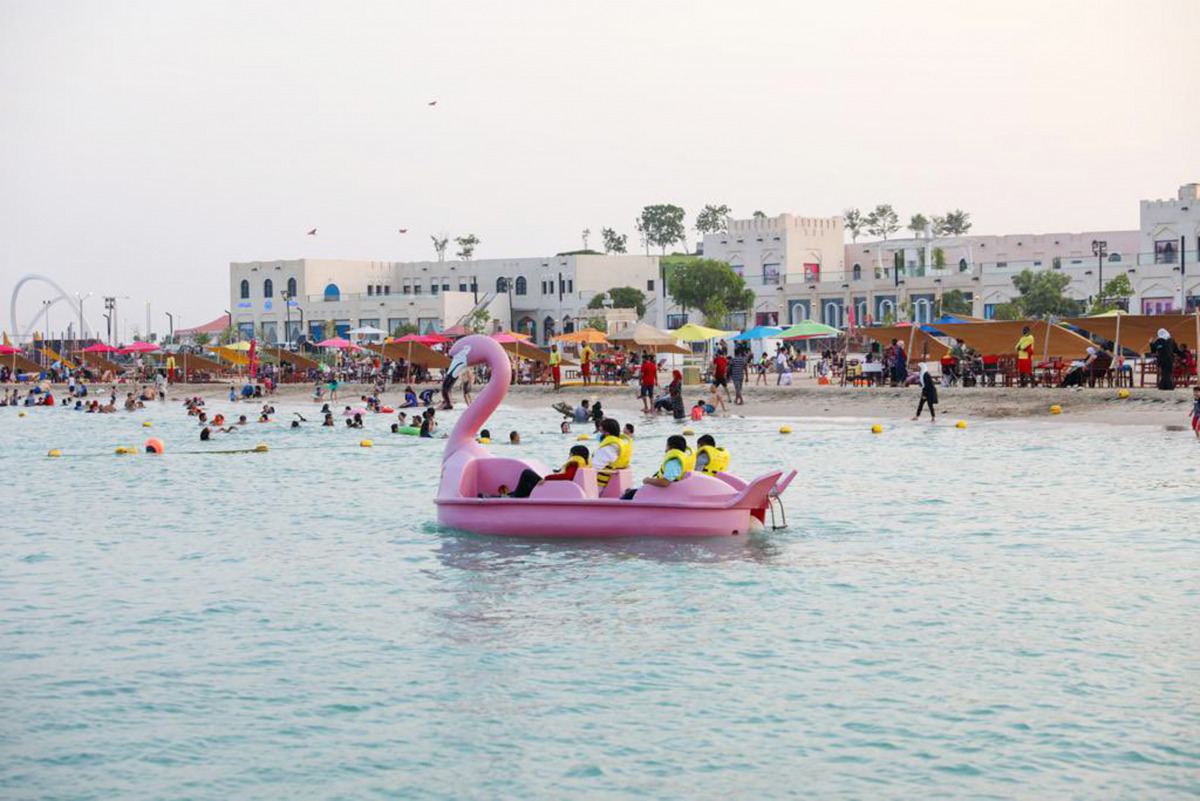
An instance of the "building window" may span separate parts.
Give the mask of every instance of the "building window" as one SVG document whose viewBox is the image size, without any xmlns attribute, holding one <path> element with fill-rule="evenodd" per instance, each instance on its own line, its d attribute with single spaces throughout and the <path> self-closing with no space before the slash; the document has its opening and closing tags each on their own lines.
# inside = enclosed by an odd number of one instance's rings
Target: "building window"
<svg viewBox="0 0 1200 801">
<path fill-rule="evenodd" d="M 408 318 L 388 318 L 388 329 L 392 336 L 399 336 L 401 328 L 406 328 L 409 324 Z"/>
<path fill-rule="evenodd" d="M 1177 245 L 1175 240 L 1157 240 L 1155 243 L 1154 255 L 1156 264 L 1173 264 L 1176 260 L 1176 249 Z"/>
<path fill-rule="evenodd" d="M 515 294 L 523 296 L 527 294 L 527 283 L 524 276 L 518 276 L 515 281 Z M 530 320 L 530 324 L 532 325 L 534 321 Z"/>
<path fill-rule="evenodd" d="M 419 284 L 414 284 L 412 288 L 414 295 L 422 295 L 422 286 Z"/>
<path fill-rule="evenodd" d="M 263 298 L 273 298 L 273 281 L 270 279 L 265 279 L 263 285 Z"/>
<path fill-rule="evenodd" d="M 368 285 L 367 290 L 368 288 L 368 296 L 373 296 L 374 294 L 374 286 L 372 285 Z"/>
<path fill-rule="evenodd" d="M 568 279 L 567 282 L 567 292 L 569 293 L 573 293 L 573 279 Z"/>
<path fill-rule="evenodd" d="M 780 283 L 780 265 L 776 263 L 763 264 L 763 285 L 776 285 Z"/>
<path fill-rule="evenodd" d="M 804 280 L 811 283 L 814 283 L 820 280 L 820 265 L 813 263 L 803 263 Z"/>
<path fill-rule="evenodd" d="M 1108 259 L 1109 263 L 1119 263 L 1122 261 L 1122 257 L 1120 253 L 1114 253 L 1109 254 Z"/>
<path fill-rule="evenodd" d="M 442 283 L 441 287 L 443 291 L 450 291 L 451 287 L 448 276 L 442 279 Z"/>
<path fill-rule="evenodd" d="M 404 284 L 402 287 L 402 292 L 405 296 L 411 294 L 411 290 L 412 288 L 410 284 Z"/>
<path fill-rule="evenodd" d="M 431 290 L 430 294 L 437 296 L 439 289 L 439 285 L 435 278 L 431 284 Z"/>
<path fill-rule="evenodd" d="M 379 318 L 359 318 L 359 327 L 367 327 L 378 328 L 379 324 Z"/>
<path fill-rule="evenodd" d="M 1007 268 L 1008 266 L 1007 262 L 1003 262 L 999 261 L 995 264 L 996 268 L 1000 269 Z"/>
<path fill-rule="evenodd" d="M 336 284 L 330 283 L 325 288 L 323 295 L 324 301 L 340 301 L 340 290 Z"/>
<path fill-rule="evenodd" d="M 861 264 L 855 263 L 852 268 L 852 280 L 861 280 L 862 275 L 862 271 Z"/>
<path fill-rule="evenodd" d="M 250 299 L 250 285 L 248 280 L 242 280 L 240 284 L 240 299 Z"/>
<path fill-rule="evenodd" d="M 295 278 L 289 278 L 287 284 L 287 294 L 288 298 L 294 298 L 297 293 L 297 283 Z"/>
<path fill-rule="evenodd" d="M 958 268 L 960 272 L 966 272 L 968 269 L 968 261 L 964 258 L 960 258 L 958 264 Z"/>
<path fill-rule="evenodd" d="M 731 263 L 730 266 L 733 272 L 740 277 L 744 277 L 744 265 L 739 263 Z"/>
<path fill-rule="evenodd" d="M 666 324 L 668 329 L 672 330 L 677 329 L 687 324 L 688 320 L 688 315 L 685 313 L 676 313 L 667 316 Z"/>
<path fill-rule="evenodd" d="M 467 283 L 465 275 L 459 279 L 459 291 L 464 292 L 468 291 Z"/>
<path fill-rule="evenodd" d="M 246 340 L 252 339 L 255 337 L 254 330 L 254 323 L 238 323 L 239 339 Z"/>
<path fill-rule="evenodd" d="M 1062 270 L 1062 263 L 1061 258 L 1056 256 L 1052 260 L 1052 269 L 1057 270 Z"/>
<path fill-rule="evenodd" d="M 546 343 L 549 343 L 550 339 L 555 335 L 554 322 L 552 317 L 546 316 L 543 321 L 543 336 Z"/>
<path fill-rule="evenodd" d="M 506 279 L 503 277 L 498 277 L 496 280 L 496 293 L 503 293 L 507 291 Z"/>
<path fill-rule="evenodd" d="M 647 291 L 652 292 L 655 290 L 655 283 L 654 279 L 648 279 L 646 283 L 647 283 Z"/>
</svg>

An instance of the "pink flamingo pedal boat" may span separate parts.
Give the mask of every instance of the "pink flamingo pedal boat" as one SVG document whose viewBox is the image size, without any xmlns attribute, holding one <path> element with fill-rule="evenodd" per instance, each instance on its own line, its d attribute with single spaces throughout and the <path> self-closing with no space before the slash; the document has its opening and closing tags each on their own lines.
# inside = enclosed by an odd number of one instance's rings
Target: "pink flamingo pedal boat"
<svg viewBox="0 0 1200 801">
<path fill-rule="evenodd" d="M 748 482 L 726 472 L 712 476 L 693 472 L 667 487 L 642 485 L 632 500 L 619 500 L 635 483 L 630 469 L 618 470 L 601 491 L 593 468 L 579 468 L 573 481 L 550 481 L 537 486 L 528 498 L 496 497 L 501 486 L 515 488 L 522 471 L 528 468 L 544 476 L 550 472 L 541 462 L 496 456 L 476 441 L 479 431 L 504 398 L 511 383 L 510 359 L 498 343 L 486 336 L 472 335 L 459 340 L 452 348 L 446 381 L 452 382 L 468 365 L 487 364 L 492 378 L 458 420 L 445 447 L 440 485 L 436 501 L 440 525 L 480 534 L 540 537 L 607 537 L 652 536 L 702 537 L 740 535 L 763 526 L 768 512 L 774 520 L 774 502 L 796 476 L 794 469 L 784 479 L 782 471 L 773 471 Z"/>
</svg>

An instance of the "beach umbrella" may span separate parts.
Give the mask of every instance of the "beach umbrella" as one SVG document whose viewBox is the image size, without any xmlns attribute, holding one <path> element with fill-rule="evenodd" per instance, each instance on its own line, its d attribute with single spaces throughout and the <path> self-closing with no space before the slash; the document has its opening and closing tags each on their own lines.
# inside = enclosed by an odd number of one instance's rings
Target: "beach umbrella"
<svg viewBox="0 0 1200 801">
<path fill-rule="evenodd" d="M 116 352 L 118 349 L 103 343 L 96 343 L 94 344 L 82 349 L 82 353 L 92 353 L 99 354 Z"/>
<path fill-rule="evenodd" d="M 670 333 L 663 331 L 643 322 L 638 322 L 636 325 L 608 335 L 608 341 L 612 344 L 619 344 L 627 347 L 631 344 L 658 353 L 666 352 L 670 353 L 687 354 L 691 351 L 683 347 L 678 342 Z"/>
<path fill-rule="evenodd" d="M 387 337 L 388 333 L 376 327 L 370 326 L 362 326 L 351 330 L 347 333 L 352 336 L 367 337 L 378 337 L 383 338 Z"/>
<path fill-rule="evenodd" d="M 348 340 L 340 337 L 334 337 L 316 343 L 316 347 L 339 349 L 339 350 L 352 348 L 353 344 Z"/>
<path fill-rule="evenodd" d="M 778 334 L 778 338 L 787 339 L 832 337 L 841 335 L 841 331 L 836 328 L 810 320 L 806 320 L 786 328 Z"/>
<path fill-rule="evenodd" d="M 148 342 L 135 342 L 128 346 L 120 349 L 117 352 L 124 355 L 154 352 L 159 350 L 158 346 Z"/>
<path fill-rule="evenodd" d="M 732 337 L 731 340 L 738 341 L 743 341 L 770 338 L 779 336 L 783 329 L 776 326 L 757 326 Z"/>
<path fill-rule="evenodd" d="M 15 376 L 16 356 L 20 351 L 20 350 L 7 344 L 0 345 L 0 355 L 8 355 L 12 356 L 12 361 L 11 374 Z"/>
<path fill-rule="evenodd" d="M 689 323 L 669 333 L 677 340 L 687 342 L 702 342 L 726 337 L 737 332 L 727 331 Z"/>
<path fill-rule="evenodd" d="M 556 336 L 551 339 L 559 342 L 596 344 L 608 342 L 606 334 L 596 329 L 588 327 L 577 331 Z"/>
<path fill-rule="evenodd" d="M 232 343 L 222 346 L 227 350 L 239 352 L 249 352 L 252 348 L 251 342 L 247 341 L 240 341 L 242 342 Z"/>
</svg>

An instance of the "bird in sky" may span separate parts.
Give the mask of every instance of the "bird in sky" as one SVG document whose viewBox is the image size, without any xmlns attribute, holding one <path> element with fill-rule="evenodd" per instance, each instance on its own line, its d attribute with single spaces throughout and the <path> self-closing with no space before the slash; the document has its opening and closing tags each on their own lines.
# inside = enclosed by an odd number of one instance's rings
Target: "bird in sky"
<svg viewBox="0 0 1200 801">
<path fill-rule="evenodd" d="M 408 228 L 401 228 L 397 230 L 400 234 L 404 234 L 408 232 Z"/>
<path fill-rule="evenodd" d="M 306 234 L 310 236 L 315 236 L 317 233 L 317 229 L 315 228 L 310 230 Z"/>
<path fill-rule="evenodd" d="M 437 100 L 435 100 L 428 102 L 427 106 L 436 106 L 438 102 Z"/>
</svg>

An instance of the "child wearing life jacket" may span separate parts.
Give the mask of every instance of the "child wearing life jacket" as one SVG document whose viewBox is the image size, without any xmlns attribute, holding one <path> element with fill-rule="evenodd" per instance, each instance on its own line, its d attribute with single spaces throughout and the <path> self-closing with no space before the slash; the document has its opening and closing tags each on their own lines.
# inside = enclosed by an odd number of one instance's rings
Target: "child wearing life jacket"
<svg viewBox="0 0 1200 801">
<path fill-rule="evenodd" d="M 667 440 L 665 454 L 659 469 L 654 475 L 644 479 L 643 484 L 661 487 L 668 487 L 673 483 L 685 477 L 691 471 L 691 458 L 688 454 L 688 445 L 686 439 L 681 435 L 670 435 Z M 634 498 L 638 490 L 630 489 L 620 499 L 625 500 L 630 500 Z"/>
<path fill-rule="evenodd" d="M 580 467 L 590 467 L 591 463 L 588 449 L 582 445 L 575 445 L 570 449 L 568 460 L 558 473 L 540 476 L 534 471 L 527 468 L 523 470 L 516 485 L 510 497 L 527 498 L 537 486 L 546 481 L 573 481 L 577 471 Z"/>
<path fill-rule="evenodd" d="M 727 471 L 730 460 L 730 455 L 726 450 L 716 447 L 714 436 L 706 434 L 698 438 L 696 453 L 694 459 L 695 470 L 708 475 L 714 475 L 719 472 Z"/>
<path fill-rule="evenodd" d="M 605 417 L 601 422 L 600 427 L 602 438 L 593 460 L 597 468 L 597 482 L 601 490 L 606 487 L 615 471 L 629 467 L 632 451 L 632 441 L 622 438 L 620 424 L 615 418 Z"/>
</svg>

